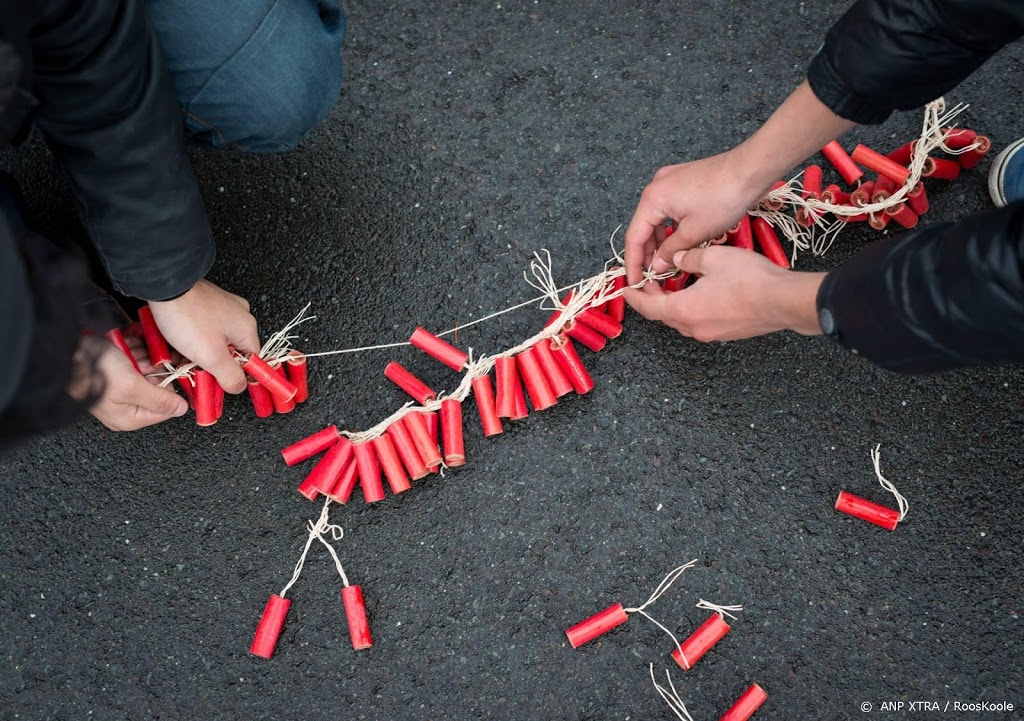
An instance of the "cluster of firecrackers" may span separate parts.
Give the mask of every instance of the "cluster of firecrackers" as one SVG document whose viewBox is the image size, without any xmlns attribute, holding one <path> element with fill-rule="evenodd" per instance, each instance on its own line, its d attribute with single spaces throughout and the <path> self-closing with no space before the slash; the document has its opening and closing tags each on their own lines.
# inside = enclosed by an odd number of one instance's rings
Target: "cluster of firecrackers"
<svg viewBox="0 0 1024 721">
<path fill-rule="evenodd" d="M 633 613 L 642 615 L 657 626 L 671 638 L 675 646 L 670 656 L 684 672 L 689 670 L 732 629 L 724 617 L 737 618 L 731 612 L 743 611 L 743 606 L 720 606 L 701 599 L 694 607 L 712 612 L 709 618 L 680 643 L 676 637 L 668 628 L 648 614 L 647 609 L 661 597 L 685 572 L 697 565 L 696 559 L 671 571 L 642 605 L 627 609 L 619 601 L 600 612 L 578 623 L 567 630 L 566 635 L 572 648 L 577 648 L 625 623 Z M 750 685 L 722 717 L 720 721 L 747 721 L 767 698 L 767 694 L 757 683 Z M 650 672 L 655 688 L 681 721 L 693 721 L 674 686 L 670 673 L 666 670 L 668 688 L 661 686 L 655 679 L 652 662 Z"/>
<path fill-rule="evenodd" d="M 287 466 L 294 466 L 316 456 L 321 456 L 299 485 L 298 492 L 311 501 L 326 498 L 320 521 L 310 526 L 310 536 L 291 583 L 297 579 L 312 540 L 320 540 L 335 554 L 325 539 L 327 511 L 331 503 L 347 504 L 358 486 L 366 504 L 385 500 L 384 480 L 394 495 L 410 490 L 413 483 L 439 471 L 464 465 L 467 459 L 463 435 L 463 401 L 472 393 L 485 438 L 503 433 L 503 422 L 525 419 L 530 413 L 546 410 L 570 393 L 586 394 L 595 386 L 574 345 L 575 340 L 596 353 L 621 334 L 626 305 L 621 293 L 625 286 L 624 270 L 615 267 L 566 296 L 540 332 L 520 346 L 499 355 L 478 359 L 419 326 L 408 342 L 464 377 L 455 392 L 443 397 L 395 360 L 384 369 L 384 375 L 413 400 L 377 426 L 362 432 L 341 431 L 333 424 L 281 450 Z M 283 594 L 291 584 L 282 593 L 271 595 L 250 650 L 255 656 L 271 657 L 291 603 Z M 338 562 L 345 584 L 342 593 L 354 649 L 358 650 L 372 645 L 361 588 L 349 585 Z"/>
</svg>

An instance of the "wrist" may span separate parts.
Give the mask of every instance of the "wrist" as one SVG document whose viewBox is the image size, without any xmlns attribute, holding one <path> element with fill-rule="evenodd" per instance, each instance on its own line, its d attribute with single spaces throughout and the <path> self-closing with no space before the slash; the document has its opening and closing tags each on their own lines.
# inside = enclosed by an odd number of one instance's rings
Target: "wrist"
<svg viewBox="0 0 1024 721">
<path fill-rule="evenodd" d="M 769 323 L 777 330 L 789 330 L 805 335 L 821 335 L 822 331 L 817 310 L 817 294 L 826 274 L 822 273 L 796 272 L 783 270 L 779 277 L 772 279 L 769 291 L 764 297 L 768 299 L 766 306 L 770 315 Z"/>
</svg>

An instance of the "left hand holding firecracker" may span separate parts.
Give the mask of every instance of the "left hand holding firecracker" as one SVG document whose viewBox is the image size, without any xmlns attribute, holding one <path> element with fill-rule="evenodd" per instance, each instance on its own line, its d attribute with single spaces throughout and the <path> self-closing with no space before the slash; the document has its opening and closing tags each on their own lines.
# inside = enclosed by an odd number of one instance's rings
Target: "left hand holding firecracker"
<svg viewBox="0 0 1024 721">
<path fill-rule="evenodd" d="M 625 295 L 627 302 L 647 319 L 661 321 L 682 334 L 704 342 L 718 340 L 735 340 L 787 329 L 806 335 L 822 333 L 817 317 L 816 294 L 825 274 L 797 272 L 781 268 L 759 254 L 740 248 L 711 246 L 677 253 L 672 259 L 676 267 L 699 277 L 691 286 L 673 293 L 666 293 L 654 283 L 648 283 L 642 290 L 628 289 Z"/>
</svg>

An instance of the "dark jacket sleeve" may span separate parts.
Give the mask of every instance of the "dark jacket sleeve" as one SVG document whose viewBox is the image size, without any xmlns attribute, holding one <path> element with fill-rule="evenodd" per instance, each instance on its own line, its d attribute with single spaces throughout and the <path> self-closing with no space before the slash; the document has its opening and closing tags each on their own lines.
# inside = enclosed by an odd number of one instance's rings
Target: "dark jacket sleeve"
<svg viewBox="0 0 1024 721">
<path fill-rule="evenodd" d="M 1024 200 L 1007 207 L 975 214 L 955 224 L 936 224 L 872 245 L 826 276 L 817 299 L 823 330 L 848 348 L 891 370 L 908 373 L 925 373 L 961 366 L 1024 360 Z"/>
<path fill-rule="evenodd" d="M 808 81 L 816 96 L 839 116 L 863 124 L 881 123 L 894 109 L 905 110 L 920 107 L 944 94 L 957 85 L 1003 46 L 1024 34 L 1024 3 L 1013 0 L 859 0 L 829 30 L 822 47 L 808 67 Z"/>
<path fill-rule="evenodd" d="M 212 264 L 215 250 L 203 202 L 185 152 L 181 117 L 153 30 L 146 18 L 141 0 L 38 0 L 37 16 L 31 31 L 33 90 L 39 104 L 34 118 L 70 179 L 82 219 L 117 290 L 147 300 L 161 300 L 180 295 L 206 274 Z"/>
</svg>

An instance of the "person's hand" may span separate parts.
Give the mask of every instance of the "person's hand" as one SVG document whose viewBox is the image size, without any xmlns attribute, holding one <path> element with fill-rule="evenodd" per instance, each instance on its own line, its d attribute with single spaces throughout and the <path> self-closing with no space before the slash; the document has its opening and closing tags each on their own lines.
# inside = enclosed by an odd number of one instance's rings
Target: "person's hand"
<svg viewBox="0 0 1024 721">
<path fill-rule="evenodd" d="M 734 150 L 698 161 L 663 167 L 656 172 L 652 181 L 642 192 L 639 203 L 625 235 L 625 257 L 628 283 L 633 286 L 640 281 L 645 267 L 649 267 L 656 273 L 663 273 L 672 267 L 672 254 L 718 237 L 736 224 L 745 212 L 763 196 L 765 188 L 758 182 L 752 182 L 750 173 L 744 171 L 739 150 Z M 676 226 L 675 232 L 666 240 L 665 221 L 671 219 Z"/>
<path fill-rule="evenodd" d="M 245 355 L 258 352 L 260 348 L 256 321 L 249 311 L 249 303 L 245 299 L 230 293 L 205 280 L 200 280 L 192 289 L 174 300 L 150 303 L 155 321 L 166 339 L 178 352 L 215 376 L 219 384 L 226 392 L 236 394 L 246 390 L 247 384 L 245 376 L 228 346 Z"/>
<path fill-rule="evenodd" d="M 156 379 L 148 379 L 138 373 L 120 349 L 102 339 L 93 338 L 82 341 L 101 349 L 96 360 L 96 371 L 103 381 L 103 393 L 89 409 L 90 413 L 109 429 L 116 431 L 130 431 L 153 425 L 185 414 L 189 409 L 188 403 L 171 389 L 158 387 Z M 76 387 L 67 389 L 71 396 L 80 400 L 88 394 L 92 384 L 87 381 Z M 101 343 L 107 347 L 102 349 Z"/>
<path fill-rule="evenodd" d="M 777 266 L 760 254 L 750 250 L 721 246 L 677 252 L 673 259 L 675 266 L 699 277 L 692 285 L 677 292 L 666 293 L 653 283 L 649 283 L 642 289 L 627 289 L 625 296 L 628 303 L 648 320 L 661 321 L 684 335 L 703 341 L 742 339 L 786 329 L 809 335 L 821 334 L 816 307 L 817 293 L 825 274 L 796 272 Z"/>
</svg>

